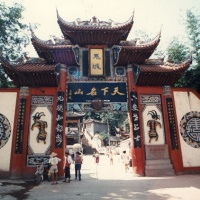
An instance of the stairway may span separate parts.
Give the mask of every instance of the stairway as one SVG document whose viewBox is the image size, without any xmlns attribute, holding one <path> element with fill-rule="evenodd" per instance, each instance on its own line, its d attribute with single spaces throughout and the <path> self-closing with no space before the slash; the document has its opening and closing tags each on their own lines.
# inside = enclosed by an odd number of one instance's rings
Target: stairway
<svg viewBox="0 0 200 200">
<path fill-rule="evenodd" d="M 145 175 L 150 177 L 165 176 L 173 176 L 175 175 L 173 167 L 171 163 L 170 159 L 161 159 L 159 160 L 146 160 L 145 173 Z"/>
<path fill-rule="evenodd" d="M 171 176 L 175 175 L 173 167 L 169 158 L 168 151 L 168 145 L 166 144 L 162 145 L 146 145 L 145 148 L 146 156 L 145 175 L 148 176 L 152 177 L 161 176 Z"/>
<path fill-rule="evenodd" d="M 86 136 L 83 136 L 82 141 L 83 153 L 86 155 L 92 155 L 96 150 L 96 149 L 91 147 L 88 142 L 86 138 L 84 137 Z"/>
</svg>

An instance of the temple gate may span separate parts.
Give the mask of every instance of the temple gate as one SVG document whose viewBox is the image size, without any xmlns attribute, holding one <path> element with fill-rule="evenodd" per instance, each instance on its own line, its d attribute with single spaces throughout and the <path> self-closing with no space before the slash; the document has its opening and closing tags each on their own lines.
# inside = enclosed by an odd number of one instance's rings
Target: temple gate
<svg viewBox="0 0 200 200">
<path fill-rule="evenodd" d="M 11 63 L 1 56 L 1 65 L 17 87 L 13 89 L 0 89 L 0 177 L 23 178 L 29 178 L 34 175 L 36 165 L 41 161 L 47 164 L 49 156 L 54 150 L 60 158 L 64 158 L 64 154 L 67 143 L 65 139 L 65 129 L 68 119 L 67 112 L 79 112 L 96 111 L 107 112 L 116 111 L 129 113 L 132 163 L 134 173 L 147 176 L 170 175 L 191 171 L 196 171 L 200 169 L 200 161 L 196 159 L 200 154 L 199 146 L 200 96 L 192 89 L 172 87 L 189 67 L 191 62 L 191 56 L 185 62 L 178 64 L 165 62 L 161 59 L 149 59 L 158 45 L 161 37 L 161 32 L 149 42 L 143 42 L 136 40 L 126 41 L 134 22 L 132 17 L 124 23 L 117 23 L 101 21 L 94 17 L 88 21 L 80 21 L 68 22 L 62 19 L 57 12 L 58 24 L 65 39 L 56 38 L 52 40 L 44 41 L 36 37 L 32 30 L 32 43 L 39 57 L 27 59 L 25 63 Z M 59 171 L 62 176 L 62 163 L 59 163 Z"/>
</svg>

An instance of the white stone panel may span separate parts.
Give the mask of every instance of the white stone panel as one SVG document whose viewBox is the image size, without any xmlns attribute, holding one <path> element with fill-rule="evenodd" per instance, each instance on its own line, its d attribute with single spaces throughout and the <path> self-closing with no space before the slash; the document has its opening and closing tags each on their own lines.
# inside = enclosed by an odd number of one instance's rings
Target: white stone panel
<svg viewBox="0 0 200 200">
<path fill-rule="evenodd" d="M 29 146 L 35 155 L 36 154 L 45 154 L 45 153 L 48 149 L 50 147 L 51 141 L 51 136 L 52 132 L 51 128 L 52 124 L 52 115 L 48 108 L 46 107 L 37 107 L 31 115 L 30 119 L 29 136 Z M 45 129 L 46 133 L 47 132 L 45 144 L 43 140 L 39 140 L 39 142 L 37 142 L 37 138 L 39 131 L 40 130 L 36 127 L 32 130 L 31 131 L 31 127 L 34 122 L 33 117 L 37 112 L 44 112 L 45 116 L 41 116 L 40 120 L 47 122 L 47 126 Z"/>
<path fill-rule="evenodd" d="M 10 123 L 11 127 L 11 133 L 10 137 L 5 145 L 0 150 L 0 170 L 8 172 L 10 167 L 11 151 L 13 134 L 13 130 L 15 113 L 16 106 L 17 92 L 0 92 L 0 113 L 6 117 Z"/>
<path fill-rule="evenodd" d="M 200 166 L 200 148 L 194 148 L 187 144 L 183 139 L 180 132 L 180 122 L 182 118 L 185 114 L 189 112 L 194 111 L 200 112 L 200 100 L 196 95 L 191 92 L 174 92 L 175 107 L 177 116 L 177 120 L 179 129 L 178 131 L 180 140 L 182 157 L 183 161 L 183 166 L 186 167 L 195 167 Z"/>
<path fill-rule="evenodd" d="M 143 117 L 143 127 L 144 133 L 145 145 L 158 145 L 165 144 L 164 130 L 163 121 L 163 116 L 159 109 L 154 105 L 150 106 L 147 106 L 144 110 L 142 114 L 143 115 L 142 119 Z M 160 117 L 160 119 L 156 120 L 161 124 L 161 128 L 157 126 L 156 129 L 156 130 L 158 134 L 158 136 L 159 136 L 157 141 L 154 140 L 156 139 L 152 139 L 150 143 L 149 142 L 149 136 L 148 131 L 149 133 L 149 127 L 147 126 L 147 122 L 150 120 L 152 120 L 152 118 L 150 114 L 148 114 L 149 111 L 153 111 L 151 110 L 155 110 Z"/>
</svg>

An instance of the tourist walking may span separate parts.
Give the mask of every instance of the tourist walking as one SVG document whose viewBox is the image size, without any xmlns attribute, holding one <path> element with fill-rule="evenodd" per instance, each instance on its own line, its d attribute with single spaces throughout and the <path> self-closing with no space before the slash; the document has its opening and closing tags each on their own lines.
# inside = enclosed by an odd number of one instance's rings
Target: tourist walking
<svg viewBox="0 0 200 200">
<path fill-rule="evenodd" d="M 49 162 L 51 166 L 50 168 L 50 172 L 52 177 L 52 185 L 56 184 L 54 183 L 58 184 L 57 179 L 58 168 L 57 165 L 59 161 L 60 163 L 61 159 L 57 157 L 56 158 L 57 154 L 58 153 L 52 152 L 50 156 Z"/>
<path fill-rule="evenodd" d="M 76 181 L 78 177 L 79 181 L 81 181 L 81 167 L 83 160 L 83 159 L 80 152 L 76 152 L 75 159 L 74 158 L 75 166 L 75 177 Z"/>
<path fill-rule="evenodd" d="M 126 153 L 126 151 L 123 151 L 122 159 L 125 169 L 125 171 L 126 173 L 129 169 L 129 157 Z"/>
<path fill-rule="evenodd" d="M 95 163 L 98 165 L 99 161 L 99 153 L 98 150 L 95 154 L 95 151 L 93 155 Z"/>
<path fill-rule="evenodd" d="M 113 165 L 113 155 L 111 150 L 109 155 L 110 161 L 110 165 Z"/>
<path fill-rule="evenodd" d="M 72 162 L 73 164 L 73 161 L 70 155 L 69 156 L 69 152 L 66 152 L 65 154 L 64 163 L 63 170 L 64 168 L 65 178 L 63 182 L 65 182 L 69 183 L 70 181 L 71 176 L 70 171 L 70 166 Z"/>
</svg>

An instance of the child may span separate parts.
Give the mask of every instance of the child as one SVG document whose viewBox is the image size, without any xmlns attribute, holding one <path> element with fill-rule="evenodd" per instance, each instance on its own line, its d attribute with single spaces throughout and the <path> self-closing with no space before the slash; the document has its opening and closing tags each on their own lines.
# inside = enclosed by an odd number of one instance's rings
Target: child
<svg viewBox="0 0 200 200">
<path fill-rule="evenodd" d="M 35 174 L 38 179 L 38 176 L 41 176 L 41 180 L 43 180 L 43 178 L 44 166 L 42 161 L 39 161 L 39 165 L 37 165 L 36 173 Z"/>
</svg>

